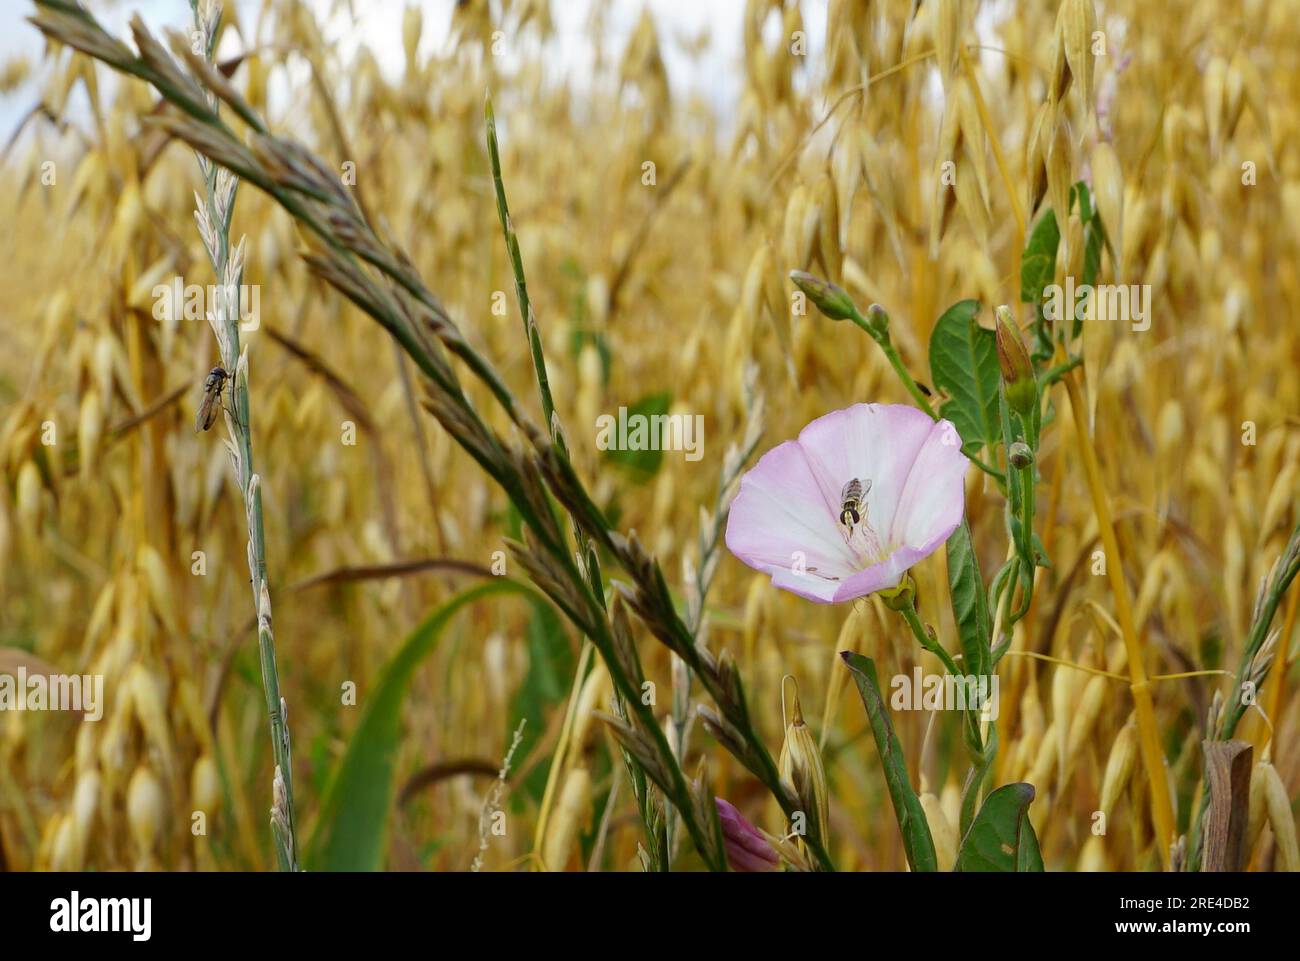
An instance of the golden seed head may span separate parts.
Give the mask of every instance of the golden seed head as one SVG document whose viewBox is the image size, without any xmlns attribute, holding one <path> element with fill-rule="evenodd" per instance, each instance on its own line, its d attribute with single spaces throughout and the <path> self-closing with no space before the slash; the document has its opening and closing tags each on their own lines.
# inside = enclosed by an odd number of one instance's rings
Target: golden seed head
<svg viewBox="0 0 1300 961">
<path fill-rule="evenodd" d="M 135 770 L 128 785 L 126 802 L 127 818 L 132 838 L 135 843 L 138 856 L 142 859 L 154 853 L 158 841 L 162 833 L 165 805 L 163 789 L 157 777 L 147 765 L 141 764 Z"/>
<path fill-rule="evenodd" d="M 1103 777 L 1100 799 L 1100 808 L 1106 816 L 1110 816 L 1118 799 L 1127 786 L 1133 771 L 1135 759 L 1137 755 L 1137 735 L 1136 724 L 1130 721 L 1121 729 L 1112 746 Z"/>
<path fill-rule="evenodd" d="M 928 822 L 934 843 L 937 863 L 939 871 L 951 871 L 955 863 L 958 846 L 957 832 L 945 813 L 943 805 L 936 795 L 927 792 L 920 795 L 919 800 Z"/>
<path fill-rule="evenodd" d="M 1263 801 L 1268 823 L 1274 833 L 1276 869 L 1288 872 L 1300 872 L 1300 851 L 1297 846 L 1296 824 L 1289 796 L 1278 772 L 1271 763 L 1264 762 L 1256 766 L 1260 771 Z"/>
<path fill-rule="evenodd" d="M 827 782 L 820 750 L 812 733 L 803 718 L 796 684 L 790 721 L 786 728 L 778 765 L 782 779 L 792 788 L 809 823 L 808 833 L 824 840 L 829 823 Z"/>
<path fill-rule="evenodd" d="M 221 802 L 221 790 L 216 764 L 211 755 L 204 754 L 197 759 L 191 771 L 191 800 L 196 810 L 203 811 L 210 817 L 219 810 Z"/>
</svg>

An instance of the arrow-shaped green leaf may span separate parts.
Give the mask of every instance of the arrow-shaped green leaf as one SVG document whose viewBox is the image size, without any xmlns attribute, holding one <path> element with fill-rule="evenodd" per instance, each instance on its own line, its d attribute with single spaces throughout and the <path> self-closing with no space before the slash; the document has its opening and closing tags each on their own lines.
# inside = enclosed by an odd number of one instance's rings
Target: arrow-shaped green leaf
<svg viewBox="0 0 1300 961">
<path fill-rule="evenodd" d="M 963 872 L 1043 872 L 1043 864 L 1036 837 L 1028 817 L 1028 808 L 1036 793 L 1032 785 L 1022 782 L 1003 786 L 989 795 L 969 828 L 958 853 L 955 870 Z"/>
</svg>

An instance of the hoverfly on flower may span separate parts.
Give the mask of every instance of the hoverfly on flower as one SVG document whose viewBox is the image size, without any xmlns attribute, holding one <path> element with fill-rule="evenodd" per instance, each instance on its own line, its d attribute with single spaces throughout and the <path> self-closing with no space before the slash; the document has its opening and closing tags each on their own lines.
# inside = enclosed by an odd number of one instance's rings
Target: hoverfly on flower
<svg viewBox="0 0 1300 961">
<path fill-rule="evenodd" d="M 863 509 L 862 502 L 871 487 L 871 481 L 867 480 L 865 484 L 859 478 L 853 478 L 845 484 L 841 492 L 840 524 L 850 533 L 862 521 Z"/>
</svg>

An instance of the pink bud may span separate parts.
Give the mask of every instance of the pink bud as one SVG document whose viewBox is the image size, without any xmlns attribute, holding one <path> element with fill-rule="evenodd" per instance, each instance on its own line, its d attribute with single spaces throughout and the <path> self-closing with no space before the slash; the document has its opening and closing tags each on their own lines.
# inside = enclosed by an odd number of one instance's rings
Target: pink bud
<svg viewBox="0 0 1300 961">
<path fill-rule="evenodd" d="M 733 805 L 721 798 L 715 798 L 723 835 L 727 859 L 732 870 L 739 872 L 769 872 L 779 869 L 779 858 L 776 851 L 760 831 L 747 821 Z"/>
</svg>

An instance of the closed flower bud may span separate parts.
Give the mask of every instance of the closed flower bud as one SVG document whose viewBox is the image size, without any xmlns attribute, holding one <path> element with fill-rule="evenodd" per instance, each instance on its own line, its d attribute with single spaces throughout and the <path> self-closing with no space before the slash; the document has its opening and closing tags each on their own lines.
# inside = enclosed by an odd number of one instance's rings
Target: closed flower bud
<svg viewBox="0 0 1300 961">
<path fill-rule="evenodd" d="M 833 320 L 842 320 L 850 318 L 855 312 L 854 304 L 848 294 L 839 286 L 803 271 L 796 270 L 790 273 L 790 278 L 794 283 L 825 316 Z"/>
<path fill-rule="evenodd" d="M 1032 465 L 1034 461 L 1034 456 L 1032 451 L 1028 445 L 1021 441 L 1017 441 L 1012 444 L 1009 450 L 1009 460 L 1012 466 L 1018 469 L 1023 469 Z"/>
<path fill-rule="evenodd" d="M 883 307 L 878 304 L 871 304 L 868 310 L 867 323 L 869 331 L 879 340 L 887 342 L 889 333 L 889 316 Z"/>
<path fill-rule="evenodd" d="M 779 858 L 776 851 L 760 831 L 747 821 L 733 805 L 721 798 L 715 798 L 728 864 L 734 872 L 769 872 L 779 869 Z"/>
<path fill-rule="evenodd" d="M 1027 415 L 1037 403 L 1037 384 L 1028 352 L 1009 308 L 1000 305 L 996 311 L 996 343 L 999 365 L 1008 405 L 1018 414 Z"/>
</svg>

